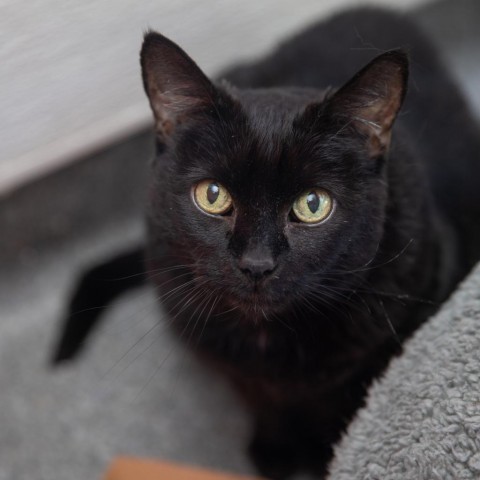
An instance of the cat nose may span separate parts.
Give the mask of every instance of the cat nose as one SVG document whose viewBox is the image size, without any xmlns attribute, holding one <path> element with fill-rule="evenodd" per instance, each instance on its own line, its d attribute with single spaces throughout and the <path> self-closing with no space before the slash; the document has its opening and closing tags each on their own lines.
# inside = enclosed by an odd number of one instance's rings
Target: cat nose
<svg viewBox="0 0 480 480">
<path fill-rule="evenodd" d="M 255 280 L 259 280 L 267 276 L 273 272 L 277 265 L 271 253 L 267 248 L 257 247 L 244 253 L 241 257 L 238 262 L 239 269 L 246 275 Z"/>
</svg>

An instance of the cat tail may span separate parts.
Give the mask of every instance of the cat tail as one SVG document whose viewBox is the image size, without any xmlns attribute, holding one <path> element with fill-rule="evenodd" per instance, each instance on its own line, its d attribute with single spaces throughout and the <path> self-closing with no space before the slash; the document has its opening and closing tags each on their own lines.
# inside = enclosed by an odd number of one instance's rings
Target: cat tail
<svg viewBox="0 0 480 480">
<path fill-rule="evenodd" d="M 146 277 L 144 262 L 144 247 L 137 246 L 124 252 L 105 262 L 88 269 L 84 272 L 76 286 L 70 299 L 67 313 L 65 317 L 50 361 L 54 366 L 75 359 L 82 349 L 88 337 L 96 326 L 106 308 L 120 295 L 127 290 L 140 286 L 146 282 Z"/>
</svg>

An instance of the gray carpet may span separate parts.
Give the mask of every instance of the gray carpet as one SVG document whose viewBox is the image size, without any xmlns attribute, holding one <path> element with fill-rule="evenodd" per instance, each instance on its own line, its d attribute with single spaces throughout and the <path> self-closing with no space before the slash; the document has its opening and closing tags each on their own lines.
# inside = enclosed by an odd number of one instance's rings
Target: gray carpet
<svg viewBox="0 0 480 480">
<path fill-rule="evenodd" d="M 0 480 L 25 479 L 65 480 L 100 478 L 101 473 L 114 455 L 125 454 L 157 457 L 244 472 L 250 471 L 243 451 L 248 432 L 245 415 L 224 384 L 194 362 L 186 351 L 182 348 L 162 329 L 158 319 L 160 313 L 152 291 L 146 288 L 126 294 L 110 311 L 83 358 L 73 365 L 57 370 L 48 369 L 47 358 L 73 277 L 79 266 L 111 252 L 138 236 L 139 227 L 131 223 L 79 241 L 42 258 L 29 258 L 22 270 L 1 279 L 0 302 L 2 306 L 2 320 L 0 342 Z"/>
<path fill-rule="evenodd" d="M 384 378 L 371 388 L 367 407 L 361 411 L 336 451 L 336 459 L 333 463 L 329 480 L 474 480 L 480 478 L 480 276 L 480 264 L 437 315 L 429 320 L 406 345 L 403 354 L 392 362 Z"/>
</svg>

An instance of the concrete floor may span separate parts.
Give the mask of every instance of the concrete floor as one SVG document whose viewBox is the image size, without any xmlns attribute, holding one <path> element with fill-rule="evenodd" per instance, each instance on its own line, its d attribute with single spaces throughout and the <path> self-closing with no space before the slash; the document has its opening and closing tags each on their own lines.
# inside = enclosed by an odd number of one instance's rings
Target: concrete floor
<svg viewBox="0 0 480 480">
<path fill-rule="evenodd" d="M 60 197 L 43 207 L 46 211 L 25 216 L 13 206 L 1 207 L 17 214 L 0 216 L 2 222 L 0 288 L 1 321 L 0 328 L 0 480 L 25 479 L 68 480 L 100 478 L 102 471 L 114 455 L 123 454 L 157 457 L 240 472 L 252 471 L 243 450 L 249 431 L 246 414 L 223 382 L 201 367 L 162 328 L 158 320 L 161 312 L 150 289 L 146 288 L 126 294 L 109 312 L 100 331 L 92 340 L 82 359 L 70 367 L 54 370 L 48 368 L 47 361 L 68 294 L 80 269 L 86 265 L 132 243 L 142 235 L 138 204 L 122 216 L 116 217 L 101 229 L 102 215 L 107 216 L 108 210 L 98 206 L 96 195 L 109 194 L 98 185 L 98 192 L 92 191 L 92 209 L 99 211 L 97 220 L 83 229 L 70 229 L 66 213 L 58 218 L 53 210 L 63 208 Z M 419 19 L 433 33 L 472 101 L 475 111 L 480 114 L 480 66 L 478 61 L 480 10 L 478 3 L 463 0 L 456 2 L 445 2 L 419 12 Z M 41 225 L 49 222 L 58 234 L 55 241 L 50 243 Z M 30 222 L 23 236 L 17 234 L 22 217 Z M 57 190 L 65 191 L 63 176 Z M 27 233 L 36 235 L 33 240 L 26 239 Z M 28 199 L 29 192 L 21 193 Z M 7 242 L 7 236 L 15 239 Z"/>
</svg>

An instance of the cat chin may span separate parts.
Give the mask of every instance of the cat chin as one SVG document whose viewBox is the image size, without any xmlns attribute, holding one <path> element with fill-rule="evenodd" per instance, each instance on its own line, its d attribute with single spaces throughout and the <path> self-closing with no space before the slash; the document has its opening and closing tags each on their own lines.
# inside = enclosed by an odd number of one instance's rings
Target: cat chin
<svg viewBox="0 0 480 480">
<path fill-rule="evenodd" d="M 285 298 L 280 301 L 276 301 L 269 295 L 265 293 L 254 291 L 254 292 L 240 296 L 231 296 L 226 299 L 231 308 L 237 310 L 246 321 L 255 323 L 274 320 L 272 317 L 281 313 L 285 310 L 287 302 L 285 302 Z"/>
</svg>

